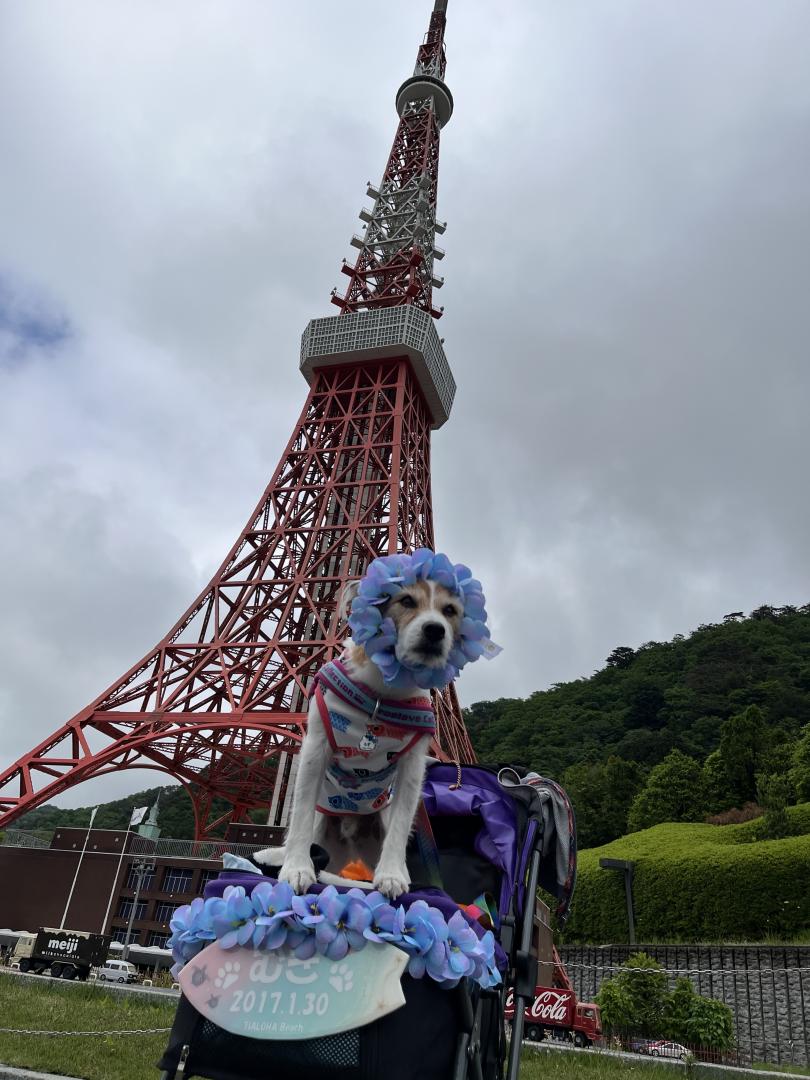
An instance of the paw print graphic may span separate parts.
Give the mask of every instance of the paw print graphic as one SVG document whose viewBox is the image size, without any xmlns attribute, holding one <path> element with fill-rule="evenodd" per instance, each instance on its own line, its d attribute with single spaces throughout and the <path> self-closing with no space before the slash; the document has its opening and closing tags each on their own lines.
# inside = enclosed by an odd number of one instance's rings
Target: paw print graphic
<svg viewBox="0 0 810 1080">
<path fill-rule="evenodd" d="M 336 991 L 340 993 L 351 990 L 353 986 L 353 974 L 347 963 L 333 963 L 330 969 L 329 983 Z"/>
<path fill-rule="evenodd" d="M 214 981 L 216 987 L 226 989 L 238 980 L 240 965 L 238 961 L 226 961 L 222 967 L 218 969 L 217 977 Z"/>
</svg>

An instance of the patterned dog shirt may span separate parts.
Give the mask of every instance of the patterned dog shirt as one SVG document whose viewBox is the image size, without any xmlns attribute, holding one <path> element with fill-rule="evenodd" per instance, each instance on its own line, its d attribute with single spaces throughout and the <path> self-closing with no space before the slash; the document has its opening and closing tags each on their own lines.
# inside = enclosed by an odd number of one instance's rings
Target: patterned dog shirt
<svg viewBox="0 0 810 1080">
<path fill-rule="evenodd" d="M 429 697 L 404 700 L 378 699 L 369 688 L 352 680 L 345 666 L 338 660 L 325 665 L 318 673 L 313 690 L 327 737 L 333 752 L 325 773 L 317 805 L 319 812 L 330 814 L 366 814 L 379 811 L 391 801 L 398 760 L 422 739 L 435 733 L 435 717 Z"/>
</svg>

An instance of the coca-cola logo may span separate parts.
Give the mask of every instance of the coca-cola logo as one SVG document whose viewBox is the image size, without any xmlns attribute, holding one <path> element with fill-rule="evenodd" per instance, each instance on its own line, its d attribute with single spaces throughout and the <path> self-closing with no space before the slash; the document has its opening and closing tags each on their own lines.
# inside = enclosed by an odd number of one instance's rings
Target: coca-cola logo
<svg viewBox="0 0 810 1080">
<path fill-rule="evenodd" d="M 546 989 L 536 996 L 529 1013 L 534 1019 L 561 1022 L 566 1021 L 569 1015 L 571 1002 L 573 995 L 569 992 Z"/>
</svg>

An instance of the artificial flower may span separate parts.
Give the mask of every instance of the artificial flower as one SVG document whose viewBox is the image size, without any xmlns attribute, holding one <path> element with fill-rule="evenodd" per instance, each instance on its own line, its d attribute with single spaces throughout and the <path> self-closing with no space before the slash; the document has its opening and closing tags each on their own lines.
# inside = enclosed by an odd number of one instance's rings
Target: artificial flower
<svg viewBox="0 0 810 1080">
<path fill-rule="evenodd" d="M 212 922 L 217 939 L 221 947 L 226 949 L 239 945 L 246 945 L 251 939 L 255 931 L 255 912 L 251 900 L 246 897 L 244 888 L 240 886 L 231 886 L 225 889 L 223 897 L 224 904 L 215 911 Z"/>
<path fill-rule="evenodd" d="M 251 895 L 251 902 L 256 914 L 253 944 L 256 949 L 263 946 L 267 949 L 277 949 L 286 942 L 289 928 L 288 919 L 292 912 L 293 891 L 289 883 L 281 882 L 273 885 L 268 882 L 262 882 L 253 889 Z"/>
</svg>

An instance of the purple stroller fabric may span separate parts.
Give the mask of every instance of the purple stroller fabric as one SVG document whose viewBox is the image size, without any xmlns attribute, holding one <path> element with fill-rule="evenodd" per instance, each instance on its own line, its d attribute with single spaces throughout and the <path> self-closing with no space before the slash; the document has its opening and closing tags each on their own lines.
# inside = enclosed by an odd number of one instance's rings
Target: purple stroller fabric
<svg viewBox="0 0 810 1080">
<path fill-rule="evenodd" d="M 475 852 L 490 862 L 501 871 L 501 889 L 499 899 L 499 911 L 502 916 L 507 913 L 516 876 L 518 852 L 517 820 L 514 804 L 495 776 L 481 769 L 475 769 L 475 783 L 453 789 L 457 779 L 456 765 L 434 765 L 429 768 L 423 790 L 424 802 L 429 815 L 465 816 L 479 815 L 482 820 L 482 828 L 475 840 Z"/>
</svg>

